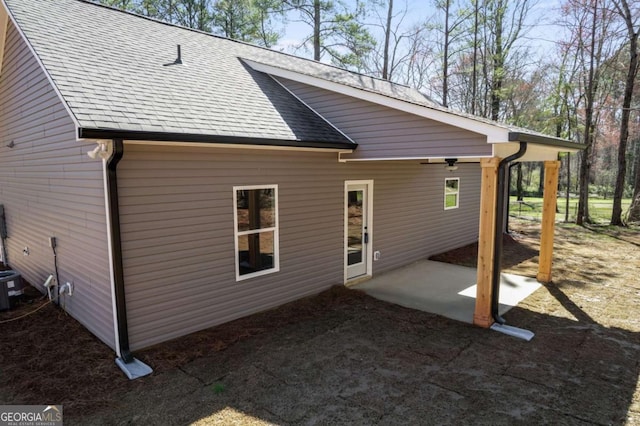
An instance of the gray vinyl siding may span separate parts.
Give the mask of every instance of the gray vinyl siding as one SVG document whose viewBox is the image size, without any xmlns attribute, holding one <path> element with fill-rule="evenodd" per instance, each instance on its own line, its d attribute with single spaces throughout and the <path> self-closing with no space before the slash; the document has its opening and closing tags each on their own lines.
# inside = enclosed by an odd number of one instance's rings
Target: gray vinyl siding
<svg viewBox="0 0 640 426">
<path fill-rule="evenodd" d="M 319 88 L 281 78 L 277 78 L 284 86 L 331 123 L 360 145 L 355 152 L 343 157 L 353 159 L 390 158 L 416 158 L 439 157 L 488 156 L 492 154 L 491 145 L 486 142 L 486 137 L 468 130 L 455 127 L 408 113 Z"/>
<path fill-rule="evenodd" d="M 461 164 L 456 173 L 447 172 L 441 164 L 422 165 L 417 162 L 338 163 L 336 153 L 309 153 L 236 149 L 143 146 L 125 144 L 125 155 L 119 167 L 119 189 L 125 280 L 131 348 L 137 349 L 280 305 L 343 283 L 344 180 L 374 179 L 373 249 L 381 251 L 381 259 L 373 263 L 376 274 L 477 240 L 480 166 L 476 164 Z M 280 248 L 280 272 L 236 282 L 232 199 L 234 186 L 278 184 Z M 444 211 L 444 177 L 461 177 L 460 209 Z"/>
<path fill-rule="evenodd" d="M 54 256 L 47 240 L 51 236 L 56 236 L 60 283 L 73 282 L 75 291 L 72 297 L 65 297 L 62 303 L 67 311 L 109 346 L 114 347 L 112 303 L 110 286 L 103 183 L 101 162 L 89 159 L 85 153 L 94 146 L 83 145 L 75 139 L 75 126 L 44 74 L 14 26 L 10 24 L 0 82 L 0 202 L 5 208 L 9 238 L 6 242 L 8 265 L 20 272 L 28 282 L 42 290 L 42 284 L 48 275 L 54 274 Z M 22 255 L 25 247 L 29 249 L 29 256 Z M 12 141 L 13 149 L 7 146 Z"/>
</svg>

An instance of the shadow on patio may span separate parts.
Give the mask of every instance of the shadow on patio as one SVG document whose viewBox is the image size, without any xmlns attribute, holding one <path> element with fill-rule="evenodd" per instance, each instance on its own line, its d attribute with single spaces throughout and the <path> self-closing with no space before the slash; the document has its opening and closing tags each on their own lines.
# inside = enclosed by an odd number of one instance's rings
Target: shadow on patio
<svg viewBox="0 0 640 426">
<path fill-rule="evenodd" d="M 410 265 L 376 276 L 370 280 L 357 284 L 352 288 L 360 290 L 375 298 L 407 307 L 441 315 L 445 317 L 472 324 L 475 305 L 476 289 L 476 278 L 477 270 L 473 268 L 428 260 L 421 260 Z M 527 297 L 540 287 L 539 283 L 534 279 L 511 274 L 501 274 L 499 313 L 502 315 Z"/>
</svg>

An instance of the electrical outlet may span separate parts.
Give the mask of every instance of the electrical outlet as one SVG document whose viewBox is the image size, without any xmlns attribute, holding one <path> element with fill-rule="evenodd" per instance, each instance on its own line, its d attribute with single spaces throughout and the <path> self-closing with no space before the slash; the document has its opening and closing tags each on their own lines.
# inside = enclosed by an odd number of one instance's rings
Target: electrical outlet
<svg viewBox="0 0 640 426">
<path fill-rule="evenodd" d="M 379 251 L 375 251 L 374 254 L 373 260 L 376 261 L 380 260 L 381 254 L 381 252 Z"/>
<path fill-rule="evenodd" d="M 23 250 L 23 255 L 25 256 L 29 256 L 30 252 L 29 248 L 25 246 Z"/>
</svg>

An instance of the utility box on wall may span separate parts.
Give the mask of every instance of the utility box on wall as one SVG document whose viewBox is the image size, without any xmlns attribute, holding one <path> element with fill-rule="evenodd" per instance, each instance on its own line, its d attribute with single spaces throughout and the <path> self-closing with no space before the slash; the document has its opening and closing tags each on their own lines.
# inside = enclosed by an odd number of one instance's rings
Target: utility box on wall
<svg viewBox="0 0 640 426">
<path fill-rule="evenodd" d="M 11 270 L 0 271 L 0 311 L 10 309 L 11 307 L 11 297 L 19 296 L 23 294 L 23 281 L 21 275 L 15 271 Z"/>
</svg>

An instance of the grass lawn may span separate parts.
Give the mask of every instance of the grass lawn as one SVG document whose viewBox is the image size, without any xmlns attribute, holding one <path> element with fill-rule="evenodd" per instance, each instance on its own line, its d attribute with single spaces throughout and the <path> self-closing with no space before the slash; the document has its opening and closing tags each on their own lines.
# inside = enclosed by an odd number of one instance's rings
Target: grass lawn
<svg viewBox="0 0 640 426">
<path fill-rule="evenodd" d="M 523 202 L 518 202 L 516 196 L 510 196 L 510 215 L 517 217 L 534 219 L 539 220 L 542 214 L 543 197 L 524 197 Z M 589 203 L 589 212 L 592 219 L 595 223 L 602 224 L 610 222 L 613 203 L 613 199 L 590 198 Z M 566 200 L 560 193 L 558 196 L 558 210 L 556 217 L 556 221 L 564 221 L 566 209 Z M 570 198 L 569 203 L 569 221 L 575 221 L 578 205 L 578 198 Z M 631 198 L 622 200 L 623 215 L 628 209 L 631 203 Z"/>
</svg>

